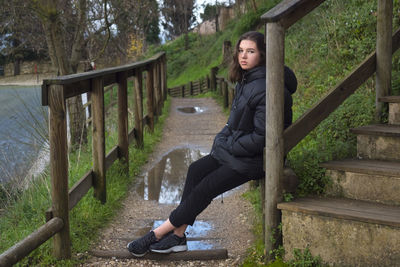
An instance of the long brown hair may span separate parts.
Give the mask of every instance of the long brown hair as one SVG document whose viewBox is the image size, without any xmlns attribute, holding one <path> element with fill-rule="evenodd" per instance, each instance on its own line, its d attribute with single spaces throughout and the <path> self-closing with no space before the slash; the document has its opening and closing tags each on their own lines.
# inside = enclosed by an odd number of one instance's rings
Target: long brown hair
<svg viewBox="0 0 400 267">
<path fill-rule="evenodd" d="M 229 72 L 229 80 L 232 82 L 237 82 L 241 80 L 243 75 L 243 71 L 241 67 L 240 66 L 238 59 L 239 47 L 242 40 L 250 40 L 256 43 L 258 49 L 261 57 L 259 66 L 260 65 L 265 65 L 265 58 L 266 60 L 265 51 L 265 43 L 264 34 L 261 33 L 256 31 L 251 31 L 244 33 L 239 39 L 236 44 L 232 62 Z"/>
</svg>

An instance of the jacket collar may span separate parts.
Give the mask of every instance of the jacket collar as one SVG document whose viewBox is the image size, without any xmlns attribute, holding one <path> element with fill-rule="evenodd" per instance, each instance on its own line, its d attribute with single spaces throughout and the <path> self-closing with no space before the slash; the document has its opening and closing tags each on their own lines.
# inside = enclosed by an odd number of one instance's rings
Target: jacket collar
<svg viewBox="0 0 400 267">
<path fill-rule="evenodd" d="M 261 79 L 266 77 L 266 67 L 264 66 L 259 66 L 244 72 L 241 83 L 248 83 L 252 81 L 257 79 Z"/>
</svg>

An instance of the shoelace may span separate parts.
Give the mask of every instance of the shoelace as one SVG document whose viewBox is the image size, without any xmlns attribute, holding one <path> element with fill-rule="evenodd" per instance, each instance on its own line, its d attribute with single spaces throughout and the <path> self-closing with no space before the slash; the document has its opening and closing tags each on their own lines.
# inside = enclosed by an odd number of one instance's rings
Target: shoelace
<svg viewBox="0 0 400 267">
<path fill-rule="evenodd" d="M 148 244 L 153 242 L 153 235 L 149 234 L 147 234 L 144 236 L 143 237 L 140 243 L 144 244 Z"/>
</svg>

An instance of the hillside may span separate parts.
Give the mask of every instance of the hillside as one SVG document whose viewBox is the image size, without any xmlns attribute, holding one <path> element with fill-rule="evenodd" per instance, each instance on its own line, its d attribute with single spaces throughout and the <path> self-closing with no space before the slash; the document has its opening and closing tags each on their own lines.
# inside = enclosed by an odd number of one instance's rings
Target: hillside
<svg viewBox="0 0 400 267">
<path fill-rule="evenodd" d="M 288 30 L 286 34 L 285 61 L 295 72 L 299 82 L 298 91 L 293 95 L 294 101 L 294 120 L 299 117 L 331 88 L 342 79 L 370 53 L 375 49 L 376 35 L 375 31 L 376 19 L 377 1 L 371 1 L 350 0 L 348 1 L 327 1 Z M 324 171 L 318 167 L 318 163 L 329 160 L 354 156 L 356 149 L 355 136 L 349 132 L 350 128 L 367 124 L 373 119 L 375 95 L 375 81 L 371 78 L 360 89 L 298 145 L 288 154 L 288 163 L 302 179 L 297 194 L 322 194 L 325 182 Z M 167 52 L 168 66 L 168 87 L 180 85 L 207 75 L 211 67 L 220 66 L 219 75 L 226 75 L 227 71 L 226 67 L 219 65 L 222 60 L 222 45 L 225 40 L 231 41 L 233 47 L 240 35 L 246 31 L 253 30 L 264 31 L 264 27 L 259 17 L 280 1 L 257 1 L 258 8 L 257 12 L 252 11 L 239 17 L 231 22 L 225 31 L 209 36 L 189 35 L 190 45 L 189 50 L 184 50 L 183 38 L 179 38 L 151 51 L 154 52 L 162 50 Z M 398 52 L 393 59 L 393 77 L 399 77 L 400 65 Z M 400 94 L 400 79 L 394 78 L 392 94 Z M 396 29 L 399 24 L 398 16 L 394 16 L 393 24 Z M 399 2 L 395 1 L 393 10 L 399 10 L 400 6 Z"/>
</svg>

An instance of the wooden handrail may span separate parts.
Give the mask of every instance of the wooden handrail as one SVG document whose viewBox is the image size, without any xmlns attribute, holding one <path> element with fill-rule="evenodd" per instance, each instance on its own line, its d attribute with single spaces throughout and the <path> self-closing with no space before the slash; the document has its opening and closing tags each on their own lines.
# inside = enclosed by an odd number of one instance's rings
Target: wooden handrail
<svg viewBox="0 0 400 267">
<path fill-rule="evenodd" d="M 24 239 L 19 242 L 0 255 L 0 266 L 11 266 L 19 261 L 30 253 L 62 229 L 64 225 L 63 220 L 57 217 L 55 217 L 43 225 Z"/>
<path fill-rule="evenodd" d="M 327 117 L 345 100 L 376 71 L 376 52 L 373 52 L 352 72 L 337 85 L 328 92 L 326 96 L 319 101 L 284 131 L 284 150 L 286 154 L 296 145 L 323 120 Z M 393 34 L 392 41 L 392 55 L 400 46 L 400 28 Z"/>
<path fill-rule="evenodd" d="M 276 204 L 282 199 L 282 191 L 280 187 L 283 173 L 283 165 L 281 161 L 288 152 L 335 109 L 376 71 L 378 80 L 382 85 L 382 95 L 379 95 L 377 86 L 377 98 L 385 95 L 387 90 L 390 86 L 391 62 L 390 53 L 394 53 L 400 45 L 400 38 L 399 29 L 392 37 L 392 46 L 390 46 L 390 38 L 392 31 L 392 1 L 378 0 L 378 10 L 377 45 L 377 52 L 370 55 L 351 73 L 285 131 L 283 131 L 283 109 L 280 105 L 283 101 L 283 97 L 275 98 L 276 94 L 280 93 L 284 84 L 284 80 L 282 76 L 284 57 L 272 60 L 284 47 L 285 30 L 323 2 L 323 0 L 284 0 L 261 17 L 266 24 L 266 36 L 267 74 L 266 78 L 267 88 L 266 104 L 267 108 L 266 146 L 265 175 L 263 188 L 264 192 L 263 199 L 264 220 L 265 224 L 264 240 L 266 252 L 273 250 L 279 245 L 270 239 L 279 223 L 280 214 Z M 267 260 L 272 259 L 272 254 L 266 253 Z M 269 115 L 277 110 L 281 111 L 274 116 Z M 276 110 L 268 109 L 273 106 Z M 281 154 L 281 147 L 283 147 L 283 154 Z M 280 240 L 278 236 L 273 240 Z"/>
<path fill-rule="evenodd" d="M 54 78 L 43 80 L 42 89 L 42 105 L 47 107 L 48 103 L 48 87 L 55 84 L 60 85 L 64 85 L 66 98 L 72 97 L 84 93 L 89 92 L 91 89 L 90 80 L 99 77 L 103 77 L 103 85 L 107 86 L 114 83 L 117 83 L 118 79 L 117 74 L 123 72 L 128 72 L 127 76 L 134 76 L 134 70 L 148 65 L 155 62 L 164 56 L 166 52 L 160 52 L 149 59 L 121 66 L 86 72 L 56 77 Z"/>
<path fill-rule="evenodd" d="M 46 218 L 59 217 L 64 223 L 62 228 L 56 235 L 54 241 L 54 255 L 59 259 L 71 257 L 69 230 L 69 212 L 92 187 L 94 187 L 94 196 L 102 202 L 106 203 L 106 170 L 118 159 L 125 161 L 125 172 L 129 176 L 128 155 L 130 140 L 138 140 L 143 133 L 143 127 L 129 131 L 128 126 L 127 89 L 127 79 L 133 75 L 142 84 L 142 76 L 138 73 L 145 68 L 147 72 L 146 78 L 148 103 L 147 107 L 146 124 L 153 130 L 155 116 L 161 115 L 161 105 L 163 105 L 165 90 L 165 73 L 161 73 L 161 70 L 166 71 L 165 67 L 159 66 L 166 64 L 165 53 L 160 53 L 147 60 L 113 68 L 59 77 L 43 81 L 42 89 L 42 105 L 49 105 L 50 129 L 49 133 L 51 159 L 50 163 L 52 187 L 52 208 L 46 212 Z M 91 92 L 92 126 L 92 146 L 93 168 L 68 191 L 68 154 L 66 118 L 66 99 L 86 92 Z M 105 117 L 104 94 L 108 91 L 107 86 L 112 84 L 118 84 L 118 144 L 105 156 Z M 140 92 L 143 88 L 135 88 L 135 94 L 142 96 Z M 134 114 L 142 120 L 144 114 Z M 138 113 L 143 113 L 142 107 Z M 157 98 L 153 98 L 154 94 Z"/>
<path fill-rule="evenodd" d="M 142 67 L 155 62 L 166 53 L 164 52 L 160 52 L 150 58 L 149 59 L 128 64 L 122 66 L 114 67 L 98 70 L 62 76 L 44 80 L 44 82 L 49 85 L 52 84 L 64 85 L 81 81 L 98 77 L 102 77 L 109 74 L 112 74 Z"/>
<path fill-rule="evenodd" d="M 274 22 L 278 22 L 286 29 L 296 22 L 309 13 L 315 8 L 326 0 L 284 0 L 274 7 L 268 11 L 268 12 L 261 16 L 261 19 L 266 23 Z"/>
</svg>

